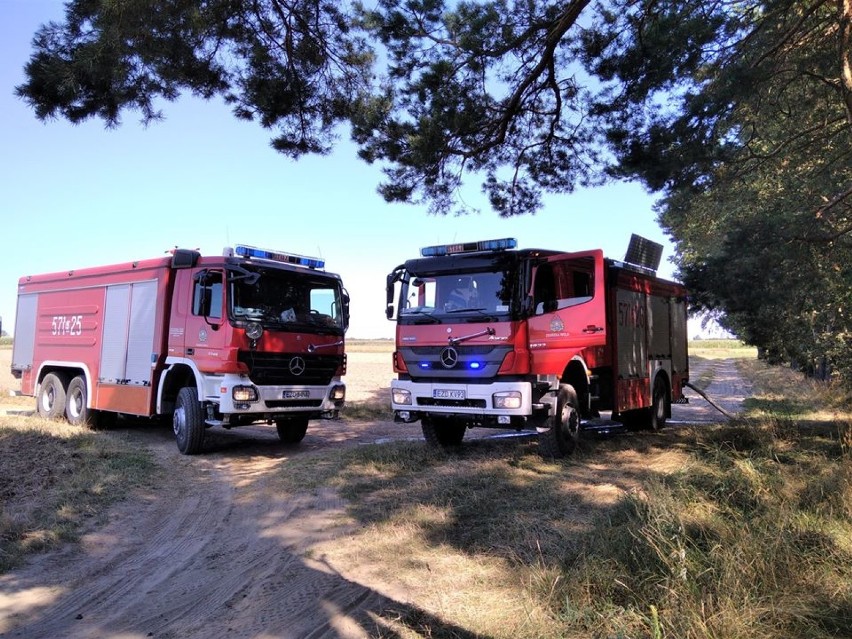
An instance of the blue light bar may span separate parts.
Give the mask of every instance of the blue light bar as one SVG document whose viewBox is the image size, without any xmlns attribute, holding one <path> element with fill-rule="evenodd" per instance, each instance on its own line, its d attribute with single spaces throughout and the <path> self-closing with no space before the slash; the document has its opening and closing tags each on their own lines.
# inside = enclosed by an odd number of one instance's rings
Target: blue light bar
<svg viewBox="0 0 852 639">
<path fill-rule="evenodd" d="M 422 248 L 421 257 L 429 257 L 442 256 L 465 253 L 492 251 L 498 251 L 517 248 L 517 241 L 513 238 L 506 238 L 502 239 L 488 240 L 474 242 L 431 246 Z"/>
<path fill-rule="evenodd" d="M 236 245 L 234 251 L 236 255 L 243 257 L 255 259 L 261 259 L 273 261 L 307 267 L 313 269 L 324 268 L 325 264 L 324 260 L 300 255 L 268 250 L 245 245 Z"/>
</svg>

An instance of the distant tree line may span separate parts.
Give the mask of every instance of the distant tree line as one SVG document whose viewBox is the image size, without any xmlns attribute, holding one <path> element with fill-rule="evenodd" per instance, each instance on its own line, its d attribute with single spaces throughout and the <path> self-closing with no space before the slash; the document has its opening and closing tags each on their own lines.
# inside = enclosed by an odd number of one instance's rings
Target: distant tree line
<svg viewBox="0 0 852 639">
<path fill-rule="evenodd" d="M 619 179 L 639 180 L 659 196 L 658 219 L 676 244 L 679 273 L 692 292 L 692 307 L 716 314 L 721 324 L 774 360 L 792 362 L 808 370 L 830 370 L 852 382 L 852 242 L 852 0 L 492 0 L 448 2 L 441 0 L 379 0 L 375 7 L 318 0 L 70 0 L 63 22 L 41 26 L 18 95 L 30 104 L 39 118 L 63 117 L 74 123 L 95 116 L 114 127 L 129 110 L 148 122 L 162 117 L 163 106 L 183 93 L 223 98 L 238 116 L 270 129 L 273 148 L 290 156 L 329 152 L 345 125 L 365 161 L 381 165 L 386 179 L 377 187 L 386 200 L 426 203 L 436 215 L 459 211 L 458 189 L 466 178 L 479 179 L 493 211 L 502 216 L 532 214 L 541 207 L 542 193 L 570 193 L 573 189 Z M 561 233 L 569 243 L 571 226 L 584 220 L 566 217 Z"/>
</svg>

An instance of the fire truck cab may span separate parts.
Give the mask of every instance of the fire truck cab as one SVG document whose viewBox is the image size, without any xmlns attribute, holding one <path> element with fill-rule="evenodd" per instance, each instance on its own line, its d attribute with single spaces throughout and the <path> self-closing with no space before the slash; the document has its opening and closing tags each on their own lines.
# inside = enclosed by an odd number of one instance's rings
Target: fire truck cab
<svg viewBox="0 0 852 639">
<path fill-rule="evenodd" d="M 599 249 L 576 252 L 534 249 L 517 250 L 514 238 L 423 248 L 420 258 L 409 260 L 389 274 L 387 284 L 387 317 L 396 321 L 395 379 L 391 383 L 391 402 L 396 422 L 420 421 L 426 441 L 443 446 L 460 444 L 468 427 L 536 429 L 544 452 L 558 457 L 572 452 L 582 427 L 607 410 L 622 424 L 660 428 L 670 414 L 671 402 L 683 401 L 682 386 L 689 379 L 686 340 L 686 290 L 679 284 L 657 278 L 650 267 L 607 259 Z"/>
</svg>

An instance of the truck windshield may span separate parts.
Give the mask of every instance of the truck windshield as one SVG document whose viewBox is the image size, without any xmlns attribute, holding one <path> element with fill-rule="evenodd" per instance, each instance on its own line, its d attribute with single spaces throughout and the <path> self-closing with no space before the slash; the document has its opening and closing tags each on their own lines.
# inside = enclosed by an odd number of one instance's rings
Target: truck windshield
<svg viewBox="0 0 852 639">
<path fill-rule="evenodd" d="M 408 319 L 413 322 L 428 321 L 459 321 L 459 315 L 466 321 L 473 321 L 484 316 L 496 318 L 509 315 L 512 304 L 512 279 L 507 271 L 482 271 L 466 272 L 417 274 L 409 273 L 407 278 L 403 278 L 400 299 L 399 316 L 401 320 Z"/>
<path fill-rule="evenodd" d="M 252 321 L 260 322 L 265 326 L 285 330 L 316 332 L 333 332 L 342 334 L 344 330 L 344 313 L 342 301 L 342 289 L 338 280 L 318 273 L 269 268 L 245 268 L 229 270 L 230 305 L 229 312 L 236 323 Z"/>
</svg>

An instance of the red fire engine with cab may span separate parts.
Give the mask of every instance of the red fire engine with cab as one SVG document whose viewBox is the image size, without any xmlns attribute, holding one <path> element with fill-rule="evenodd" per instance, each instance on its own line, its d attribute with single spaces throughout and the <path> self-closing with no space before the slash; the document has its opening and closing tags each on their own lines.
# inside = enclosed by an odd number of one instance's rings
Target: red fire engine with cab
<svg viewBox="0 0 852 639">
<path fill-rule="evenodd" d="M 467 428 L 482 427 L 538 430 L 541 451 L 548 456 L 563 456 L 574 450 L 581 428 L 645 427 L 659 429 L 670 415 L 672 402 L 686 402 L 681 390 L 688 380 L 686 291 L 682 285 L 655 277 L 662 246 L 634 236 L 624 262 L 607 259 L 599 249 L 572 253 L 537 249 L 517 250 L 514 238 L 423 248 L 419 259 L 410 259 L 387 277 L 387 317 L 396 320 L 396 347 L 392 361 L 397 378 L 391 382 L 392 405 L 396 422 L 420 421 L 425 439 L 434 445 L 459 445 Z M 600 419 L 600 410 L 611 410 L 611 420 Z"/>
<path fill-rule="evenodd" d="M 187 455 L 201 452 L 206 429 L 214 425 L 228 428 L 260 422 L 276 424 L 279 437 L 284 443 L 297 443 L 303 439 L 310 419 L 336 417 L 346 398 L 341 376 L 345 373 L 344 335 L 348 322 L 348 296 L 338 275 L 324 271 L 324 262 L 313 258 L 240 245 L 225 250 L 223 256 L 203 256 L 195 250 L 175 249 L 170 256 L 101 267 L 22 277 L 19 281 L 16 320 L 11 370 L 20 381 L 23 394 L 37 397 L 37 413 L 49 419 L 64 416 L 73 423 L 94 423 L 119 414 L 171 418 L 179 450 Z"/>
</svg>

